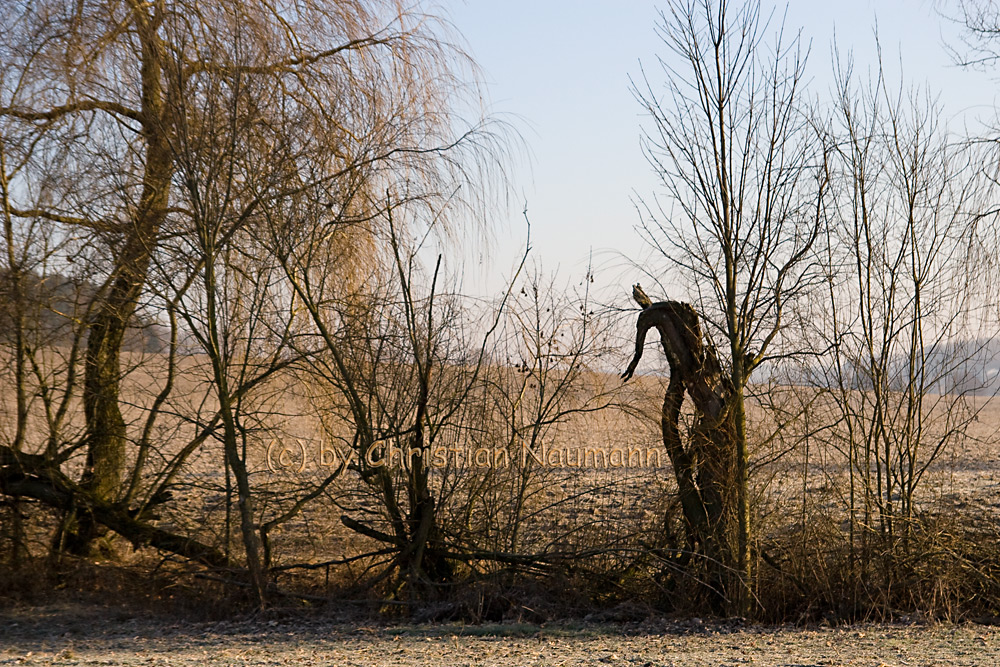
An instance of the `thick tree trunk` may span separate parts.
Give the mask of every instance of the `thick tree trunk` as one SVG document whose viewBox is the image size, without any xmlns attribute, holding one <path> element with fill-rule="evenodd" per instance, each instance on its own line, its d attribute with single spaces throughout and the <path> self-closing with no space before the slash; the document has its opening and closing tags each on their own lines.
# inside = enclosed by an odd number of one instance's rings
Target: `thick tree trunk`
<svg viewBox="0 0 1000 667">
<path fill-rule="evenodd" d="M 692 542 L 699 552 L 692 563 L 701 563 L 706 590 L 715 612 L 726 613 L 740 600 L 739 552 L 736 541 L 738 495 L 736 485 L 736 454 L 737 428 L 733 386 L 722 373 L 714 350 L 703 339 L 697 313 L 689 304 L 671 301 L 652 303 L 637 285 L 634 296 L 643 309 L 638 318 L 635 354 L 629 366 L 622 376 L 625 381 L 632 376 L 642 355 L 647 331 L 652 328 L 657 329 L 671 372 L 661 417 L 663 443 L 673 466 L 681 505 Z M 680 416 L 685 394 L 691 397 L 695 410 L 695 423 L 685 439 L 680 430 Z"/>
<path fill-rule="evenodd" d="M 126 427 L 119 405 L 121 371 L 120 356 L 125 333 L 146 282 L 150 261 L 161 226 L 166 218 L 173 167 L 169 144 L 166 104 L 162 80 L 163 49 L 157 32 L 160 17 L 148 15 L 148 10 L 136 8 L 135 12 L 137 31 L 141 45 L 141 121 L 146 150 L 141 200 L 129 223 L 122 228 L 123 241 L 113 269 L 114 278 L 108 293 L 96 310 L 89 327 L 83 397 L 86 427 L 87 459 L 80 485 L 94 498 L 106 502 L 114 502 L 120 493 L 127 443 Z M 98 532 L 97 525 L 87 512 L 72 512 L 65 525 L 62 543 L 71 552 L 84 554 Z"/>
</svg>

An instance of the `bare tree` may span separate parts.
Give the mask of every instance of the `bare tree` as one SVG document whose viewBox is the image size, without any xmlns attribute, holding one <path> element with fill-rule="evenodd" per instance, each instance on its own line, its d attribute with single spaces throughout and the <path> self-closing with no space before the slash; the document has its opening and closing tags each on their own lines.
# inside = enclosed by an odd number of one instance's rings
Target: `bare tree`
<svg viewBox="0 0 1000 667">
<path fill-rule="evenodd" d="M 831 203 L 826 265 L 829 277 L 827 300 L 813 312 L 808 336 L 830 352 L 814 359 L 810 368 L 820 389 L 833 391 L 833 402 L 821 401 L 829 428 L 822 434 L 846 459 L 851 573 L 855 591 L 861 590 L 871 564 L 881 562 L 882 594 L 893 595 L 920 524 L 917 493 L 943 454 L 966 438 L 992 390 L 983 371 L 997 331 L 989 305 L 994 282 L 984 234 L 990 229 L 982 217 L 990 187 L 978 166 L 978 149 L 949 135 L 942 123 L 939 107 L 923 92 L 891 92 L 881 66 L 871 84 L 859 86 L 848 64 L 838 72 L 838 99 L 832 133 L 837 137 Z"/>
<path fill-rule="evenodd" d="M 717 417 L 730 423 L 712 434 L 712 461 L 690 462 L 694 469 L 715 466 L 710 484 L 718 487 L 719 505 L 709 520 L 719 543 L 708 556 L 735 572 L 735 579 L 718 591 L 733 612 L 750 613 L 753 594 L 747 428 L 745 391 L 752 374 L 763 365 L 791 352 L 783 337 L 797 300 L 817 285 L 821 274 L 811 255 L 823 227 L 823 200 L 827 186 L 826 151 L 821 134 L 814 130 L 802 99 L 804 60 L 796 38 L 789 40 L 780 28 L 774 41 L 765 40 L 768 24 L 757 1 L 736 8 L 730 1 L 689 0 L 671 2 L 661 15 L 660 34 L 671 55 L 660 62 L 665 78 L 661 89 L 645 75 L 634 89 L 652 124 L 643 135 L 648 160 L 662 179 L 669 206 L 645 204 L 643 228 L 648 241 L 670 264 L 671 275 L 687 281 L 696 310 L 683 315 L 677 329 L 684 347 L 672 350 L 680 359 L 692 354 L 709 384 L 722 383 Z M 640 317 L 640 337 L 652 323 L 648 307 Z M 707 341 L 702 351 L 700 319 L 705 321 Z M 718 350 L 719 370 L 710 365 Z M 695 527 L 697 516 L 687 515 Z"/>
<path fill-rule="evenodd" d="M 546 467 L 546 449 L 556 446 L 562 439 L 561 428 L 575 419 L 595 419 L 614 404 L 616 387 L 608 386 L 603 370 L 610 348 L 606 318 L 596 313 L 590 290 L 592 275 L 589 269 L 577 290 L 560 289 L 554 278 L 546 280 L 538 267 L 525 276 L 520 290 L 516 291 L 504 315 L 493 355 L 495 364 L 487 377 L 491 424 L 500 445 L 511 454 L 510 479 L 504 479 L 486 532 L 496 535 L 494 550 L 536 554 L 563 544 L 562 536 L 543 530 L 533 520 L 542 510 L 555 511 L 553 507 L 536 499 L 542 489 L 560 483 L 558 468 Z M 579 454 L 574 462 L 560 461 L 562 465 L 588 468 L 585 455 Z M 581 485 L 598 482 L 579 480 Z M 599 466 L 598 462 L 591 460 L 589 466 Z M 504 471 L 493 471 L 494 478 Z"/>
</svg>

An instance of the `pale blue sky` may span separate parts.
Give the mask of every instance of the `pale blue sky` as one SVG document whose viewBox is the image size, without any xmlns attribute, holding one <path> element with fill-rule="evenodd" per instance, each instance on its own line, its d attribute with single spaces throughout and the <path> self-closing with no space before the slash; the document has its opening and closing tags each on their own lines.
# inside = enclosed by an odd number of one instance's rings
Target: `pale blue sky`
<svg viewBox="0 0 1000 667">
<path fill-rule="evenodd" d="M 639 219 L 632 202 L 635 194 L 647 196 L 656 189 L 656 179 L 639 148 L 641 112 L 629 89 L 629 76 L 639 77 L 641 61 L 653 81 L 660 76 L 654 54 L 667 54 L 654 32 L 657 4 L 645 1 L 557 0 L 454 0 L 443 5 L 486 75 L 493 110 L 512 115 L 531 153 L 529 164 L 521 164 L 515 171 L 516 203 L 492 253 L 491 284 L 507 271 L 524 239 L 520 205 L 526 202 L 532 223 L 533 254 L 548 269 L 579 280 L 593 250 L 599 284 L 621 283 L 623 289 L 640 276 L 614 260 L 615 252 L 634 256 L 645 249 L 635 229 Z M 829 88 L 834 34 L 842 53 L 853 51 L 857 70 L 863 71 L 874 65 L 874 31 L 877 23 L 884 56 L 892 68 L 902 60 L 907 84 L 925 84 L 938 93 L 956 128 L 977 118 L 992 120 L 997 81 L 995 75 L 964 70 L 954 65 L 944 43 L 958 44 L 958 28 L 941 17 L 927 0 L 795 0 L 787 6 L 786 30 L 802 30 L 803 41 L 812 45 L 808 68 L 811 94 L 824 99 Z M 771 24 L 779 25 L 786 5 L 778 5 Z"/>
</svg>

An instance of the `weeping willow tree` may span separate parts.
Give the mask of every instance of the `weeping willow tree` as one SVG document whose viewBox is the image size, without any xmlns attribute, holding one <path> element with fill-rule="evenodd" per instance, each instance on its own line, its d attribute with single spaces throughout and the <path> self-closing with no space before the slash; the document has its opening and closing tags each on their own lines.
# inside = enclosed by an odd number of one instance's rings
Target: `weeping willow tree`
<svg viewBox="0 0 1000 667">
<path fill-rule="evenodd" d="M 261 602 L 266 590 L 259 524 L 246 464 L 247 394 L 265 378 L 290 365 L 296 294 L 280 264 L 292 252 L 308 257 L 299 242 L 330 250 L 339 261 L 322 264 L 335 294 L 359 294 L 372 271 L 394 270 L 385 215 L 387 201 L 409 208 L 412 226 L 396 233 L 425 235 L 445 209 L 481 213 L 468 196 L 455 196 L 463 184 L 490 179 L 504 152 L 480 114 L 471 61 L 447 40 L 447 26 L 418 5 L 403 9 L 394 3 L 312 0 L 289 2 L 87 1 L 11 2 L 0 21 L 0 147 L 3 159 L 3 210 L 12 276 L 42 255 L 41 271 L 79 274 L 97 286 L 91 298 L 74 316 L 82 322 L 82 383 L 67 382 L 50 390 L 81 397 L 83 432 L 54 437 L 45 449 L 19 431 L 5 446 L 5 493 L 32 493 L 66 511 L 56 547 L 85 554 L 104 527 L 128 531 L 109 515 L 134 516 L 167 498 L 165 492 L 186 459 L 210 437 L 222 441 L 225 467 L 234 480 L 245 562 Z M 192 341 L 208 356 L 216 408 L 178 455 L 160 470 L 149 469 L 159 411 L 174 391 L 178 339 Z M 123 346 L 128 328 L 147 313 L 167 313 L 173 330 L 169 371 L 141 419 L 126 419 L 122 410 Z M 14 353 L 19 394 L 29 401 L 31 379 L 23 370 L 32 351 L 19 342 Z M 54 474 L 66 484 L 54 497 L 45 489 Z M 86 457 L 79 473 L 65 467 L 78 452 Z M 25 231 L 41 224 L 49 231 L 44 239 Z M 276 211 L 282 213 L 281 230 L 274 235 Z M 19 425 L 32 406 L 19 408 Z"/>
</svg>

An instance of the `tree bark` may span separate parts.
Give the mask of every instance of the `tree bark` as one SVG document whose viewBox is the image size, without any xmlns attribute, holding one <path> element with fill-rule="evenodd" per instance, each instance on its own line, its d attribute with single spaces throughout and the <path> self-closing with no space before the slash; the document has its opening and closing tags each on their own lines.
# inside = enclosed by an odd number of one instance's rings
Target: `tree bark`
<svg viewBox="0 0 1000 667">
<path fill-rule="evenodd" d="M 651 302 L 637 284 L 633 296 L 643 309 L 638 318 L 635 355 L 621 378 L 629 380 L 642 356 L 646 335 L 652 327 L 658 331 L 663 349 L 670 366 L 670 378 L 662 409 L 661 421 L 663 442 L 673 467 L 680 501 L 692 544 L 701 558 L 691 561 L 703 563 L 705 589 L 715 612 L 724 613 L 740 600 L 739 551 L 736 544 L 738 496 L 736 474 L 737 434 L 736 413 L 733 409 L 735 393 L 728 378 L 722 374 L 714 348 L 703 339 L 698 314 L 690 304 L 673 301 Z M 690 396 L 695 409 L 695 422 L 685 441 L 680 428 L 680 416 L 685 394 Z"/>
<path fill-rule="evenodd" d="M 126 455 L 126 428 L 119 404 L 121 371 L 120 356 L 125 333 L 146 282 L 151 256 L 167 212 L 173 165 L 168 136 L 167 107 L 163 85 L 163 48 L 157 31 L 162 18 L 154 7 L 152 16 L 146 8 L 134 7 L 136 30 L 141 46 L 141 126 L 146 148 L 141 199 L 131 221 L 122 228 L 122 245 L 113 269 L 114 278 L 108 293 L 96 310 L 90 325 L 87 344 L 83 398 L 86 428 L 87 458 L 80 484 L 94 499 L 112 503 L 119 496 Z M 74 553 L 84 554 L 99 530 L 87 513 L 76 513 L 66 524 L 63 540 L 66 549 Z"/>
</svg>

